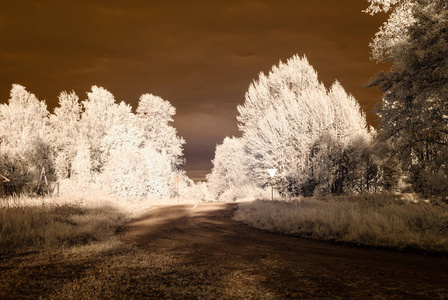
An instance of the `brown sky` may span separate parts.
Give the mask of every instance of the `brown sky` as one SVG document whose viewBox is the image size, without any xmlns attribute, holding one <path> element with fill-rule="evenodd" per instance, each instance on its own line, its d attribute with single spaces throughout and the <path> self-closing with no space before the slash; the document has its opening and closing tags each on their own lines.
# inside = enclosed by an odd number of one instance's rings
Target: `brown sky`
<svg viewBox="0 0 448 300">
<path fill-rule="evenodd" d="M 186 170 L 209 170 L 216 143 L 221 143 L 225 136 L 239 136 L 236 118 L 236 105 L 243 103 L 246 90 L 261 71 L 268 72 L 273 65 L 296 54 L 306 55 L 327 88 L 336 78 L 360 103 L 362 108 L 368 112 L 368 121 L 372 125 L 376 115 L 369 113 L 379 98 L 379 91 L 362 87 L 376 72 L 387 67 L 370 61 L 368 43 L 385 19 L 385 15 L 373 17 L 360 12 L 368 6 L 367 0 L 298 0 L 184 1 L 144 1 L 82 1 L 78 0 L 66 1 L 28 1 L 0 1 L 0 103 L 7 103 L 12 83 L 23 84 L 40 99 L 45 99 L 50 110 L 57 104 L 57 95 L 64 90 L 74 90 L 83 100 L 92 85 L 103 86 L 115 95 L 117 101 L 125 101 L 136 107 L 139 96 L 143 93 L 153 93 L 171 102 L 177 109 L 174 125 L 185 140 Z"/>
</svg>

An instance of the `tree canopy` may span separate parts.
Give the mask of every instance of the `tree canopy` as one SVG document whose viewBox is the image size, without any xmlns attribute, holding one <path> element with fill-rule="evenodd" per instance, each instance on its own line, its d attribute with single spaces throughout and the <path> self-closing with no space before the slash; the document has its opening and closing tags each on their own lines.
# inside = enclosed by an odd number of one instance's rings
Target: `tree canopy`
<svg viewBox="0 0 448 300">
<path fill-rule="evenodd" d="M 38 192 L 35 188 L 39 185 L 38 179 L 43 167 L 50 180 L 70 180 L 87 188 L 91 184 L 101 185 L 103 189 L 112 191 L 115 195 L 122 196 L 158 198 L 174 193 L 174 177 L 185 174 L 178 171 L 182 165 L 183 139 L 177 136 L 176 130 L 169 124 L 176 111 L 169 102 L 159 97 L 148 94 L 141 95 L 137 114 L 133 114 L 131 106 L 122 102 L 117 104 L 112 93 L 101 87 L 93 86 L 86 99 L 80 103 L 79 98 L 74 92 L 61 92 L 59 96 L 59 105 L 52 114 L 48 112 L 44 101 L 39 101 L 34 94 L 28 92 L 22 85 L 12 85 L 9 103 L 0 106 L 0 147 L 0 173 L 9 176 L 15 192 Z"/>
<path fill-rule="evenodd" d="M 271 182 L 267 169 L 277 168 L 276 184 L 282 193 L 307 195 L 315 193 L 341 193 L 355 189 L 366 189 L 364 180 L 359 181 L 359 187 L 348 182 L 349 165 L 357 159 L 346 151 L 354 141 L 362 140 L 366 143 L 357 143 L 365 146 L 370 142 L 371 136 L 365 117 L 354 97 L 348 94 L 337 80 L 328 91 L 318 79 L 317 73 L 305 57 L 296 55 L 274 67 L 267 75 L 260 73 L 259 78 L 250 85 L 245 97 L 245 102 L 237 107 L 239 113 L 237 117 L 242 135 L 241 139 L 225 139 L 223 144 L 217 147 L 212 173 L 209 177 L 211 188 L 215 189 L 215 177 L 227 178 L 227 182 L 221 185 L 230 188 L 238 183 L 234 178 L 248 178 L 240 181 L 251 182 L 260 187 L 268 186 Z M 358 173 L 360 177 L 368 178 L 366 174 Z M 233 174 L 240 171 L 238 176 Z M 222 165 L 229 165 L 228 169 Z M 238 167 L 232 168 L 237 163 Z"/>
<path fill-rule="evenodd" d="M 379 61 L 390 61 L 394 64 L 388 72 L 379 72 L 368 85 L 379 87 L 383 92 L 383 99 L 377 109 L 380 123 L 378 142 L 388 146 L 388 154 L 397 158 L 402 162 L 404 170 L 409 173 L 410 181 L 416 191 L 428 196 L 439 196 L 448 197 L 448 167 L 445 163 L 448 159 L 448 2 L 440 0 L 425 0 L 379 1 L 372 1 L 368 11 L 374 13 L 381 11 L 391 11 L 388 21 L 380 28 L 371 45 L 373 59 Z"/>
</svg>

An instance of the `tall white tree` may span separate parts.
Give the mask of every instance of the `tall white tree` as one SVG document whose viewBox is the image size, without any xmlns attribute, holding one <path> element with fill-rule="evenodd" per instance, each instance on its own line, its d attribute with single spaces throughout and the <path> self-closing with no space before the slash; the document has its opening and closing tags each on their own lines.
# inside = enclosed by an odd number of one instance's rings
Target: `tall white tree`
<svg viewBox="0 0 448 300">
<path fill-rule="evenodd" d="M 307 194 L 304 189 L 313 191 L 316 185 L 316 149 L 331 148 L 318 146 L 319 141 L 336 143 L 332 147 L 343 147 L 356 137 L 360 136 L 366 139 L 370 139 L 365 117 L 355 99 L 345 91 L 339 83 L 335 82 L 328 92 L 318 80 L 317 73 L 305 57 L 296 56 L 288 59 L 286 63 L 280 62 L 278 66 L 274 66 L 268 75 L 260 74 L 259 79 L 253 82 L 250 86 L 243 105 L 238 106 L 239 116 L 237 117 L 240 129 L 243 133 L 242 139 L 245 146 L 245 151 L 249 156 L 248 162 L 249 168 L 255 179 L 262 186 L 267 184 L 269 179 L 267 168 L 277 168 L 277 184 L 286 189 L 293 190 L 297 193 Z M 333 164 L 340 166 L 342 162 L 333 157 Z M 343 171 L 338 178 L 343 181 L 345 177 Z M 323 135 L 330 135 L 331 139 L 321 139 Z M 339 167 L 335 167 L 335 172 L 341 171 Z M 330 158 L 326 152 L 326 158 Z M 343 191 L 339 188 L 334 190 Z"/>
<path fill-rule="evenodd" d="M 240 114 L 237 118 L 239 122 L 239 127 L 243 134 L 246 146 L 253 158 L 252 170 L 259 182 L 267 182 L 269 176 L 266 171 L 267 168 L 276 168 L 280 170 L 279 174 L 284 177 L 290 176 L 297 177 L 303 170 L 309 151 L 310 144 L 327 128 L 332 119 L 332 112 L 326 102 L 326 92 L 324 87 L 318 80 L 316 71 L 312 68 L 305 57 L 294 56 L 285 63 L 280 62 L 279 66 L 274 66 L 268 75 L 260 74 L 259 79 L 251 84 L 245 98 L 245 103 L 237 108 Z"/>
<path fill-rule="evenodd" d="M 208 189 L 214 199 L 218 199 L 225 192 L 235 187 L 247 185 L 251 184 L 249 174 L 248 161 L 249 157 L 245 154 L 243 144 L 241 139 L 232 137 L 233 138 L 226 137 L 221 145 L 217 145 L 213 162 L 213 168 L 210 174 L 207 175 Z"/>
<path fill-rule="evenodd" d="M 88 142 L 91 154 L 91 159 L 92 169 L 97 172 L 100 172 L 103 165 L 101 149 L 104 137 L 107 135 L 107 131 L 113 127 L 117 119 L 117 104 L 115 103 L 115 99 L 112 93 L 101 87 L 93 86 L 91 92 L 87 93 L 87 99 L 81 103 L 84 110 L 82 114 L 80 123 L 82 138 Z"/>
<path fill-rule="evenodd" d="M 47 129 L 49 112 L 44 101 L 39 101 L 35 95 L 27 91 L 25 87 L 15 84 L 11 88 L 9 103 L 0 105 L 0 152 L 3 161 L 0 165 L 1 168 L 0 173 L 8 176 L 15 186 L 17 192 L 22 192 L 24 188 L 28 187 L 32 192 L 38 183 L 39 176 L 43 166 L 51 175 L 53 163 L 49 146 Z"/>
<path fill-rule="evenodd" d="M 72 164 L 76 153 L 77 143 L 79 143 L 80 133 L 80 127 L 81 107 L 78 96 L 73 91 L 69 93 L 64 91 L 59 94 L 59 106 L 54 109 L 54 113 L 50 115 L 49 121 L 50 127 L 50 133 L 51 145 L 54 152 L 55 160 L 55 170 L 56 174 L 59 179 L 70 177 L 72 170 Z"/>
<path fill-rule="evenodd" d="M 2 144 L 10 146 L 11 148 L 24 150 L 32 147 L 34 142 L 45 139 L 49 113 L 46 105 L 44 101 L 39 101 L 35 95 L 27 91 L 25 87 L 17 84 L 14 84 L 11 89 L 9 103 L 0 105 L 0 117 L 2 129 L 1 134 L 0 132 Z"/>
<path fill-rule="evenodd" d="M 136 111 L 139 125 L 144 131 L 145 140 L 149 141 L 154 148 L 161 153 L 163 152 L 170 158 L 172 169 L 177 169 L 181 167 L 183 163 L 182 157 L 183 155 L 183 145 L 185 142 L 182 138 L 178 137 L 176 129 L 169 123 L 174 121 L 172 118 L 175 114 L 176 110 L 168 101 L 164 100 L 160 97 L 149 94 L 142 94 L 139 100 L 138 106 Z"/>
</svg>

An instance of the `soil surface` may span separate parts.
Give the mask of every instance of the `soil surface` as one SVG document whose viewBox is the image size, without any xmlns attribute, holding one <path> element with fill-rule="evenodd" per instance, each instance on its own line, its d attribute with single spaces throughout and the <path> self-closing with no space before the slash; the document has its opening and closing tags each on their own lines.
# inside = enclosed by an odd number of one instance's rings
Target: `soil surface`
<svg viewBox="0 0 448 300">
<path fill-rule="evenodd" d="M 258 298 L 273 299 L 296 298 L 306 299 L 321 298 L 339 299 L 343 298 L 362 299 L 448 299 L 448 257 L 360 248 L 324 243 L 256 230 L 232 220 L 237 203 L 197 203 L 199 204 L 157 206 L 126 227 L 121 234 L 121 238 L 125 243 L 135 245 L 149 254 L 161 255 L 167 259 L 191 267 L 206 273 L 204 280 L 225 288 L 219 298 L 229 299 L 242 298 Z M 182 268 L 178 269 L 170 278 L 183 278 Z M 188 278 L 184 278 L 183 284 L 188 284 Z"/>
</svg>

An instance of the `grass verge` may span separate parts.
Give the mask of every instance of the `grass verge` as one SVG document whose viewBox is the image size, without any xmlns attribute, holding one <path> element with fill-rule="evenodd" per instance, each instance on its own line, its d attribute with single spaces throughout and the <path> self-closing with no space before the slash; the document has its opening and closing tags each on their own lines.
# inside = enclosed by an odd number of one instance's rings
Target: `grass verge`
<svg viewBox="0 0 448 300">
<path fill-rule="evenodd" d="M 126 215 L 122 213 L 112 206 L 105 206 L 93 208 L 88 208 L 77 205 L 62 204 L 64 205 L 57 205 L 45 206 L 0 208 L 0 248 L 2 253 L 13 252 L 46 250 L 83 245 L 93 242 L 108 240 L 119 226 L 123 225 L 126 220 Z"/>
<path fill-rule="evenodd" d="M 442 253 L 448 253 L 448 205 L 442 203 L 432 204 L 423 201 L 417 202 L 409 201 L 398 195 L 361 195 L 355 196 L 302 198 L 287 202 L 259 200 L 252 202 L 239 204 L 234 218 L 252 227 L 263 230 L 325 241 L 341 242 L 359 245 L 399 249 L 410 249 L 427 252 Z"/>
</svg>

